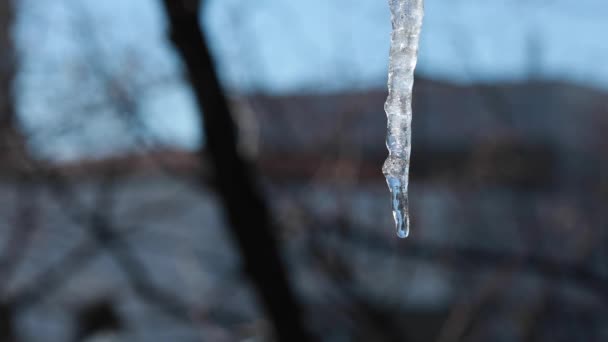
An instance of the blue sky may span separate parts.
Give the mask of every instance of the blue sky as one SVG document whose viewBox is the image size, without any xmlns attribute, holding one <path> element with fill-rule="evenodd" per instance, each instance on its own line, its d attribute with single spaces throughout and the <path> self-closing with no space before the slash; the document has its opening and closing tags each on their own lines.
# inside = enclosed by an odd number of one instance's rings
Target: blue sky
<svg viewBox="0 0 608 342">
<path fill-rule="evenodd" d="M 164 144 L 195 147 L 199 140 L 193 101 L 187 85 L 178 78 L 179 63 L 165 37 L 165 21 L 157 0 L 58 0 L 54 1 L 20 0 L 21 9 L 16 32 L 23 60 L 17 88 L 23 125 L 42 142 L 34 148 L 43 155 L 61 159 L 72 159 L 84 155 L 111 153 L 127 148 L 135 143 L 128 126 L 120 117 L 120 109 L 107 108 L 107 86 L 99 79 L 110 78 L 125 84 L 125 91 L 138 99 L 134 110 L 155 140 Z M 278 93 L 300 91 L 312 92 L 385 86 L 390 27 L 388 6 L 384 0 L 318 0 L 296 1 L 268 0 L 209 0 L 201 20 L 207 30 L 223 81 L 227 88 L 234 92 L 262 91 Z M 602 38 L 603 32 L 608 32 L 608 2 L 601 0 L 427 0 L 419 60 L 418 71 L 426 76 L 461 83 L 523 80 L 535 69 L 534 76 L 580 83 L 604 88 L 608 87 L 608 49 Z M 69 130 L 61 128 L 67 122 L 79 122 Z M 53 129 L 62 133 L 48 140 L 43 137 L 54 133 Z"/>
<path fill-rule="evenodd" d="M 215 38 L 215 50 L 221 58 L 224 72 L 231 86 L 255 84 L 260 87 L 277 91 L 290 90 L 308 86 L 313 89 L 382 86 L 385 81 L 389 29 L 388 6 L 382 1 L 312 0 L 299 2 L 272 0 L 261 1 L 243 8 L 241 0 L 211 1 L 206 17 L 211 37 Z M 608 5 L 601 0 L 427 0 L 418 71 L 432 77 L 462 82 L 508 80 L 517 80 L 527 77 L 531 62 L 537 66 L 541 77 L 580 82 L 602 87 L 608 86 L 608 65 L 604 62 L 608 54 L 608 49 L 602 41 L 602 32 L 608 32 Z M 242 50 L 241 40 L 247 41 L 249 49 Z M 261 69 L 250 70 L 251 60 Z M 231 5 L 236 16 L 227 10 Z"/>
</svg>

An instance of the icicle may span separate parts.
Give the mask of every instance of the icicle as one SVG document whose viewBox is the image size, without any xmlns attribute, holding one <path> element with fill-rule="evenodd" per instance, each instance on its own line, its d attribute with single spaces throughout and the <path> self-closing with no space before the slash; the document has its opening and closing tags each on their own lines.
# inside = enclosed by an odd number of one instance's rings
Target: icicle
<svg viewBox="0 0 608 342">
<path fill-rule="evenodd" d="M 412 92 L 419 41 L 423 15 L 423 0 L 389 0 L 392 26 L 388 79 L 388 97 L 385 103 L 384 107 L 388 120 L 388 131 L 386 141 L 389 155 L 384 164 L 382 169 L 392 196 L 392 208 L 398 236 L 404 238 L 409 235 L 408 187 L 409 167 L 411 146 Z"/>
</svg>

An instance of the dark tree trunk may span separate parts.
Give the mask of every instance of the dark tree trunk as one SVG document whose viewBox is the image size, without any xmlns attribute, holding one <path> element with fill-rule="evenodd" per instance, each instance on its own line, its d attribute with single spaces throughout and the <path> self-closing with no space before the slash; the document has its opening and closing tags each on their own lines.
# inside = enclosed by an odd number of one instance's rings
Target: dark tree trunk
<svg viewBox="0 0 608 342">
<path fill-rule="evenodd" d="M 8 172 L 21 169 L 26 153 L 24 138 L 18 129 L 13 92 L 13 82 L 15 77 L 16 63 L 16 56 L 12 33 L 14 18 L 14 5 L 13 1 L 3 0 L 0 3 L 0 173 Z"/>
<path fill-rule="evenodd" d="M 14 10 L 12 1 L 8 0 L 0 0 L 0 174 L 14 168 L 16 164 L 16 152 L 15 147 L 21 136 L 17 132 L 15 122 L 14 98 L 11 90 L 15 73 L 15 61 L 14 46 L 11 32 L 13 24 Z M 14 329 L 14 323 L 15 311 L 13 306 L 9 303 L 0 300 L 0 340 L 10 342 L 16 341 L 16 337 Z"/>
<path fill-rule="evenodd" d="M 171 38 L 185 65 L 185 71 L 192 85 L 200 111 L 205 113 L 201 116 L 202 128 L 206 141 L 206 149 L 213 165 L 215 181 L 218 193 L 223 203 L 231 232 L 241 252 L 245 270 L 251 279 L 261 301 L 274 325 L 277 336 L 281 341 L 306 341 L 310 340 L 302 324 L 301 313 L 289 284 L 287 274 L 281 260 L 275 235 L 276 231 L 266 203 L 256 186 L 252 168 L 240 154 L 237 147 L 237 134 L 227 101 L 219 83 L 207 43 L 199 25 L 199 12 L 200 1 L 163 0 L 168 17 Z"/>
</svg>

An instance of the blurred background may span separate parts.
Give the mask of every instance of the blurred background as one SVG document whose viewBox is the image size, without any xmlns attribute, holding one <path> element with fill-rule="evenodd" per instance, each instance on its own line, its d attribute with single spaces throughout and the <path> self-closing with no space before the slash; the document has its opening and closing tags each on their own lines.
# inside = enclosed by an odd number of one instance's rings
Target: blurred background
<svg viewBox="0 0 608 342">
<path fill-rule="evenodd" d="M 387 153 L 384 143 L 386 120 L 384 112 L 391 16 L 386 1 L 370 0 L 249 1 L 223 0 L 190 1 L 188 9 L 197 14 L 238 131 L 237 151 L 254 165 L 259 202 L 268 204 L 272 236 L 239 241 L 238 206 L 227 211 L 212 143 L 208 145 L 205 130 L 228 140 L 232 138 L 206 120 L 179 50 L 170 41 L 168 31 L 186 21 L 170 22 L 161 0 L 1 0 L 0 5 L 0 341 L 265 341 L 277 339 L 277 326 L 292 317 L 319 341 L 608 341 L 608 136 L 608 48 L 602 35 L 608 31 L 608 3 L 600 0 L 427 0 L 414 93 L 413 138 L 410 195 L 412 227 L 409 239 L 398 239 L 394 231 L 387 186 L 380 170 Z M 262 289 L 284 286 L 290 288 L 295 312 L 271 315 L 273 303 Z M 259 277 L 248 264 L 270 259 L 247 258 L 243 246 L 275 259 L 281 272 Z M 262 227 L 252 218 L 248 231 L 255 236 Z M 241 209 L 244 216 L 259 207 L 245 202 Z M 236 187 L 248 177 L 236 177 Z"/>
</svg>

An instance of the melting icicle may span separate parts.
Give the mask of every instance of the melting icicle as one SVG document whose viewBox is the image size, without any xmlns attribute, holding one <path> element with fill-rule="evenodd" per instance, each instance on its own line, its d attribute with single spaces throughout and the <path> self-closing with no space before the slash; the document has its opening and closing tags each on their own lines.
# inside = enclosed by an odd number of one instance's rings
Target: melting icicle
<svg viewBox="0 0 608 342">
<path fill-rule="evenodd" d="M 409 235 L 408 187 L 409 167 L 411 146 L 412 92 L 419 41 L 423 15 L 423 0 L 389 0 L 392 27 L 388 77 L 388 97 L 385 103 L 384 107 L 388 120 L 388 131 L 386 141 L 389 155 L 384 164 L 382 169 L 392 196 L 392 208 L 398 236 L 404 238 Z"/>
</svg>

